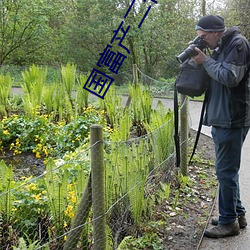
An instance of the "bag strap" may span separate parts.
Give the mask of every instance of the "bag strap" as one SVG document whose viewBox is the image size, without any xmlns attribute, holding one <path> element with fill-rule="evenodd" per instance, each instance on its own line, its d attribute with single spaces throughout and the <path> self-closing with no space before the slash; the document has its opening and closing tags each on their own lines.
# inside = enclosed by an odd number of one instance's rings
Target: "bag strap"
<svg viewBox="0 0 250 250">
<path fill-rule="evenodd" d="M 178 102 L 178 93 L 176 87 L 176 83 L 175 81 L 174 88 L 174 122 L 175 132 L 174 136 L 176 155 L 176 167 L 180 168 L 180 148 L 179 129 L 179 121 Z M 202 127 L 202 124 L 206 106 L 207 100 L 208 92 L 206 89 L 204 99 L 202 106 L 199 123 L 198 129 L 196 135 L 196 137 L 193 149 L 189 162 L 189 165 L 192 161 L 192 159 L 195 153 L 198 143 Z"/>
<path fill-rule="evenodd" d="M 179 125 L 179 121 L 178 104 L 178 95 L 176 85 L 177 79 L 174 84 L 174 122 L 175 132 L 174 137 L 176 153 L 176 167 L 180 168 L 180 147 L 179 132 L 179 128 L 178 130 Z"/>
<path fill-rule="evenodd" d="M 194 156 L 198 143 L 202 127 L 203 119 L 205 111 L 207 100 L 207 91 L 206 89 L 205 94 L 204 101 L 203 101 L 200 117 L 198 129 L 196 135 L 196 137 L 192 153 L 190 157 L 189 164 L 191 164 L 193 156 Z"/>
</svg>

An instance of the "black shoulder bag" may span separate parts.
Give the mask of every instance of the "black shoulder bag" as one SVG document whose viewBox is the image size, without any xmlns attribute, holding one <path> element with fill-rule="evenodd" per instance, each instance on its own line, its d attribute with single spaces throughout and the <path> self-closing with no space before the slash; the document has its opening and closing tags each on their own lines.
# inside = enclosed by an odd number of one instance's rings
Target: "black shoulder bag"
<svg viewBox="0 0 250 250">
<path fill-rule="evenodd" d="M 197 96 L 201 96 L 205 91 L 207 87 L 207 80 L 208 76 L 203 66 L 204 65 L 199 65 L 191 58 L 182 63 L 180 67 L 180 72 L 176 80 L 175 84 L 177 92 L 183 94 L 183 95 L 187 95 L 191 97 Z"/>
<path fill-rule="evenodd" d="M 175 133 L 174 137 L 176 150 L 176 166 L 179 167 L 180 165 L 180 147 L 178 127 L 179 127 L 178 118 L 179 120 L 178 107 L 178 93 L 192 97 L 197 96 L 201 96 L 204 92 L 205 95 L 202 107 L 199 124 L 194 146 L 193 151 L 190 158 L 189 163 L 191 162 L 197 146 L 202 126 L 202 123 L 206 105 L 207 97 L 207 88 L 209 77 L 202 65 L 199 65 L 191 58 L 181 64 L 180 68 L 181 68 L 180 72 L 175 82 L 174 95 L 174 113 Z"/>
</svg>

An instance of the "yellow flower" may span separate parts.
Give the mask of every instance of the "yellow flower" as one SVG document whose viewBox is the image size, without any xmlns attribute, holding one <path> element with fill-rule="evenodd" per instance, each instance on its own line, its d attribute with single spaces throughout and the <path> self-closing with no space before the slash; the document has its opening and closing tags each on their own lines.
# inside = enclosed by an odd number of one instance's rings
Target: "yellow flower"
<svg viewBox="0 0 250 250">
<path fill-rule="evenodd" d="M 74 195 L 72 195 L 71 199 L 72 203 L 76 203 L 76 196 Z"/>
<path fill-rule="evenodd" d="M 16 149 L 16 151 L 15 149 L 13 154 L 16 155 L 21 154 L 23 152 L 21 151 L 20 151 Z"/>
<path fill-rule="evenodd" d="M 30 184 L 26 186 L 26 189 L 29 191 L 33 191 L 37 190 L 37 185 L 33 183 L 30 183 Z"/>
<path fill-rule="evenodd" d="M 72 218 L 74 217 L 73 206 L 72 205 L 68 205 L 66 209 L 66 211 L 64 211 L 65 215 L 70 216 L 68 217 Z"/>
<path fill-rule="evenodd" d="M 48 157 L 48 152 L 46 147 L 43 147 L 43 150 L 42 150 L 46 157 Z"/>
<path fill-rule="evenodd" d="M 36 158 L 41 158 L 40 153 L 38 152 L 36 152 Z"/>
<path fill-rule="evenodd" d="M 34 195 L 31 196 L 37 201 L 40 201 L 41 199 L 41 193 L 38 194 Z"/>
<path fill-rule="evenodd" d="M 12 209 L 12 213 L 13 212 L 17 211 L 17 208 L 13 207 Z"/>
<path fill-rule="evenodd" d="M 101 110 L 100 113 L 101 115 L 105 115 L 106 111 L 105 110 Z"/>
<path fill-rule="evenodd" d="M 3 133 L 5 135 L 9 135 L 10 134 L 8 130 L 4 130 Z"/>
</svg>

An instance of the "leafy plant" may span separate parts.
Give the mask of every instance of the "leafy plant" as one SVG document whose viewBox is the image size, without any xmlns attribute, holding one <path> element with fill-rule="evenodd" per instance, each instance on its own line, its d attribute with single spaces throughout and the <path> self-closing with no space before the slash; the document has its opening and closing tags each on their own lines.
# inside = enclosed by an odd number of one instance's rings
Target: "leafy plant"
<svg viewBox="0 0 250 250">
<path fill-rule="evenodd" d="M 163 202 L 163 200 L 168 200 L 170 195 L 171 189 L 171 183 L 164 183 L 160 182 L 160 186 L 161 188 L 158 192 L 158 193 L 160 197 L 160 202 Z"/>
<path fill-rule="evenodd" d="M 83 75 L 80 75 L 80 77 L 78 79 L 79 84 L 78 85 L 77 89 L 75 103 L 76 101 L 76 112 L 80 115 L 83 109 L 88 107 L 89 105 L 89 93 L 91 93 L 83 88 L 83 87 L 87 79 L 87 76 Z"/>
<path fill-rule="evenodd" d="M 32 242 L 29 238 L 28 241 L 28 246 L 24 238 L 20 237 L 18 240 L 18 245 L 17 247 L 13 246 L 13 250 L 34 250 L 38 248 L 40 246 L 39 241 L 36 241 Z M 46 249 L 48 249 L 47 247 Z"/>
<path fill-rule="evenodd" d="M 142 237 L 136 238 L 135 238 L 131 236 L 125 237 L 118 247 L 117 250 L 125 250 L 129 249 L 131 250 L 144 249 L 163 250 L 163 243 L 162 241 L 156 233 L 145 233 Z"/>
<path fill-rule="evenodd" d="M 47 86 L 46 85 L 46 89 L 45 87 L 44 92 L 43 101 L 46 108 L 45 112 L 47 113 L 45 114 L 50 114 L 53 110 L 53 106 L 55 90 L 56 86 L 55 84 Z"/>
<path fill-rule="evenodd" d="M 61 66 L 61 73 L 62 81 L 62 85 L 66 92 L 67 96 L 72 104 L 72 92 L 74 88 L 76 79 L 76 66 L 74 64 L 68 63 L 67 62 L 66 66 Z"/>
<path fill-rule="evenodd" d="M 31 176 L 29 177 L 23 177 L 18 183 L 18 188 L 12 191 L 15 197 L 13 204 L 13 214 L 12 216 L 14 221 L 13 226 L 16 230 L 23 229 L 19 234 L 20 236 L 26 238 L 30 241 L 36 240 L 39 234 L 39 240 L 45 240 L 45 238 L 48 233 L 48 228 L 44 228 L 45 220 L 49 225 L 49 213 L 48 200 L 47 193 L 43 184 L 40 178 L 36 180 Z"/>
<path fill-rule="evenodd" d="M 152 111 L 151 116 L 151 122 L 149 123 L 145 123 L 145 127 L 148 132 L 152 132 L 150 135 L 152 142 L 155 158 L 159 163 L 165 161 L 169 155 L 170 155 L 173 150 L 174 145 L 173 136 L 174 123 L 173 122 L 173 112 L 171 111 L 166 111 L 165 107 L 163 106 L 162 102 L 159 101 L 155 110 Z"/>
<path fill-rule="evenodd" d="M 7 114 L 9 110 L 9 103 L 8 105 L 9 100 L 8 99 L 10 95 L 11 91 L 12 84 L 12 80 L 9 73 L 5 74 L 7 75 L 0 75 L 0 116 L 7 116 Z"/>
<path fill-rule="evenodd" d="M 147 89 L 143 90 L 143 86 L 139 84 L 135 85 L 129 85 L 129 89 L 132 103 L 133 122 L 141 131 L 141 127 L 142 123 L 150 123 L 152 107 L 152 97 L 151 92 Z"/>
<path fill-rule="evenodd" d="M 0 213 L 5 216 L 5 220 L 9 223 L 12 212 L 13 200 L 14 198 L 12 193 L 10 190 L 13 188 L 14 184 L 14 180 L 12 166 L 10 165 L 9 164 L 8 168 L 2 159 L 0 162 Z"/>
<path fill-rule="evenodd" d="M 110 126 L 112 128 L 119 128 L 117 127 L 121 124 L 120 120 L 123 115 L 123 109 L 121 103 L 122 99 L 121 96 L 117 95 L 116 92 L 115 85 L 111 85 L 108 92 L 106 93 L 105 98 L 104 100 L 100 99 L 100 108 L 106 112 L 107 116 L 107 122 Z"/>
<path fill-rule="evenodd" d="M 0 121 L 0 151 L 11 150 L 15 155 L 24 152 L 33 152 L 37 157 L 37 158 L 62 155 L 67 151 L 74 151 L 80 144 L 88 142 L 90 126 L 95 123 L 103 123 L 104 119 L 102 115 L 97 110 L 90 106 L 90 107 L 84 110 L 81 116 L 78 117 L 67 124 L 65 122 L 55 123 L 51 121 L 51 116 L 44 115 L 42 116 L 38 116 L 34 119 L 24 116 L 19 116 L 15 115 L 5 118 Z"/>
<path fill-rule="evenodd" d="M 37 66 L 33 65 L 29 68 L 29 69 L 22 72 L 23 79 L 24 81 L 21 85 L 21 86 L 24 91 L 24 95 L 23 99 L 24 105 L 24 109 L 27 116 L 34 118 L 40 111 L 40 106 L 42 101 L 44 85 L 45 85 L 47 72 L 47 68 L 43 69 Z"/>
</svg>

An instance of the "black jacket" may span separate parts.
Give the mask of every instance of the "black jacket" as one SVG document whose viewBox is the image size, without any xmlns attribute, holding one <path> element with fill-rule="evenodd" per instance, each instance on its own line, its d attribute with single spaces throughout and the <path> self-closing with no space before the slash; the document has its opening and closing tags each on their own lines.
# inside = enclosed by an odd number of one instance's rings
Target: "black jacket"
<svg viewBox="0 0 250 250">
<path fill-rule="evenodd" d="M 241 34 L 240 30 L 236 27 L 233 27 L 227 30 L 222 38 L 221 44 L 218 49 L 214 51 L 212 57 L 207 57 L 203 64 L 205 69 L 211 78 L 208 95 L 208 101 L 204 121 L 204 125 L 213 126 L 217 126 L 225 128 L 236 128 L 250 126 L 250 74 L 249 76 L 250 68 L 250 46 L 248 41 Z"/>
</svg>

